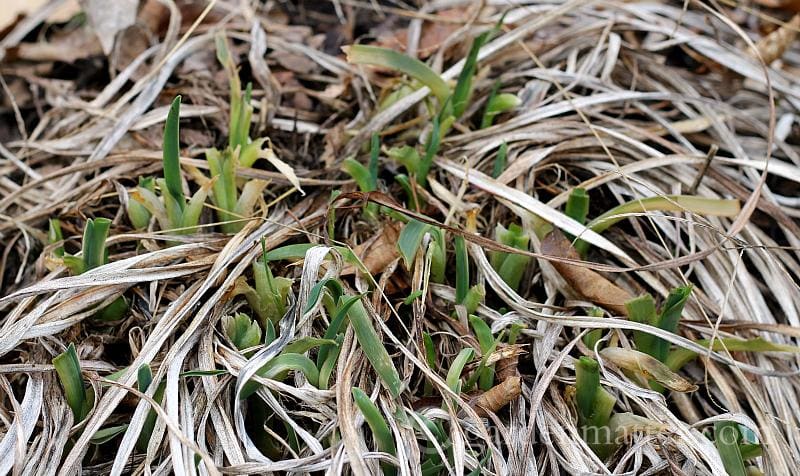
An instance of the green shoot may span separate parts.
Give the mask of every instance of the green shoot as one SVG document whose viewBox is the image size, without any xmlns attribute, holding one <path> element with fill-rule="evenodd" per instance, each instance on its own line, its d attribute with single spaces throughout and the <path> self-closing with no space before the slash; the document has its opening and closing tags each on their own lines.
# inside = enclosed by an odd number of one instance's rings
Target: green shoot
<svg viewBox="0 0 800 476">
<path fill-rule="evenodd" d="M 458 354 L 451 365 L 446 378 L 446 382 L 449 388 L 456 394 L 460 394 L 461 390 L 461 375 L 465 366 L 473 359 L 474 351 L 472 348 L 464 348 Z"/>
<path fill-rule="evenodd" d="M 669 294 L 661 309 L 658 321 L 658 327 L 672 333 L 676 333 L 679 321 L 684 308 L 692 291 L 692 286 L 688 285 L 673 289 Z M 668 356 L 670 346 L 669 342 L 661 338 L 656 338 L 656 347 L 654 356 L 661 362 L 665 362 Z"/>
<path fill-rule="evenodd" d="M 303 355 L 294 353 L 282 353 L 260 368 L 256 373 L 259 377 L 274 380 L 281 380 L 285 379 L 290 371 L 297 371 L 302 373 L 311 385 L 317 387 L 319 382 L 319 372 L 315 364 L 307 357 Z M 239 395 L 239 399 L 246 399 L 257 391 L 260 385 L 256 382 L 251 380 L 244 385 Z"/>
<path fill-rule="evenodd" d="M 483 320 L 473 315 L 469 317 L 469 321 L 478 341 L 481 353 L 481 364 L 476 372 L 475 377 L 478 381 L 480 389 L 486 391 L 490 389 L 494 384 L 495 371 L 494 370 L 494 364 L 487 366 L 486 363 L 490 354 L 496 349 L 498 343 L 495 339 L 489 326 Z M 471 387 L 472 382 L 468 382 L 467 388 Z"/>
<path fill-rule="evenodd" d="M 584 188 L 574 188 L 570 194 L 565 209 L 565 214 L 582 225 L 586 223 L 586 219 L 588 214 L 590 202 L 589 196 Z M 572 240 L 576 237 L 568 234 L 568 238 Z"/>
<path fill-rule="evenodd" d="M 55 357 L 52 362 L 54 366 L 60 381 L 64 389 L 67 402 L 73 414 L 75 422 L 81 422 L 87 416 L 93 405 L 94 396 L 90 386 L 88 390 L 84 384 L 80 364 L 74 344 L 70 344 L 65 352 Z"/>
<path fill-rule="evenodd" d="M 617 223 L 627 218 L 631 214 L 637 214 L 654 211 L 689 212 L 700 215 L 733 217 L 739 214 L 740 208 L 739 200 L 733 199 L 716 199 L 685 195 L 668 195 L 635 200 L 620 205 L 606 212 L 589 223 L 587 227 L 597 233 L 601 233 Z M 577 242 L 576 249 L 584 256 L 590 245 L 586 242 Z"/>
<path fill-rule="evenodd" d="M 386 421 L 381 414 L 377 407 L 361 389 L 353 387 L 351 391 L 355 402 L 363 415 L 373 434 L 376 443 L 380 451 L 396 457 L 396 448 L 393 436 Z M 382 463 L 381 466 L 385 475 L 396 475 L 396 469 L 394 466 L 387 463 Z"/>
<path fill-rule="evenodd" d="M 491 30 L 483 33 L 476 37 L 472 44 L 464 65 L 459 76 L 455 87 L 453 91 L 452 99 L 453 115 L 457 118 L 461 117 L 470 101 L 473 92 L 472 83 L 473 78 L 477 69 L 477 57 L 480 50 L 494 32 L 495 31 Z"/>
<path fill-rule="evenodd" d="M 425 353 L 425 360 L 428 366 L 434 371 L 436 370 L 437 354 L 431 335 L 423 331 L 423 345 Z M 426 378 L 424 388 L 424 395 L 427 396 L 431 395 L 433 391 L 432 383 Z"/>
<path fill-rule="evenodd" d="M 601 459 L 605 459 L 612 454 L 616 447 L 607 430 L 612 411 L 616 403 L 615 397 L 609 393 L 600 385 L 599 370 L 599 364 L 593 359 L 583 356 L 575 363 L 576 375 L 576 400 L 578 412 L 578 422 L 586 442 L 589 446 Z"/>
<path fill-rule="evenodd" d="M 507 160 L 508 144 L 504 141 L 500 146 L 497 153 L 494 163 L 492 174 L 492 178 L 498 178 L 506 168 Z"/>
<path fill-rule="evenodd" d="M 504 281 L 514 290 L 518 290 L 524 273 L 532 259 L 531 257 L 522 255 L 500 252 L 490 252 L 490 263 Z M 495 230 L 495 239 L 505 245 L 528 252 L 529 242 L 529 237 L 520 226 L 512 223 L 507 230 L 502 224 L 498 224 Z"/>
<path fill-rule="evenodd" d="M 262 331 L 257 323 L 244 313 L 239 313 L 234 316 L 223 316 L 222 321 L 223 327 L 226 335 L 238 350 L 242 350 L 254 347 L 261 343 Z"/>
<path fill-rule="evenodd" d="M 132 198 L 140 203 L 151 214 L 155 217 L 163 231 L 171 231 L 177 234 L 186 234 L 194 232 L 198 224 L 205 200 L 214 181 L 203 184 L 187 203 L 183 191 L 181 177 L 179 149 L 179 120 L 181 96 L 176 96 L 171 105 L 165 126 L 163 144 L 163 168 L 164 178 L 155 180 L 162 196 L 158 198 L 155 192 L 147 188 L 146 182 L 132 193 Z"/>
<path fill-rule="evenodd" d="M 441 122 L 439 116 L 434 116 L 432 123 L 432 127 L 430 136 L 426 145 L 425 154 L 421 161 L 419 163 L 416 173 L 417 182 L 420 186 L 425 187 L 427 180 L 427 176 L 433 161 L 434 157 L 439 150 L 441 137 Z"/>
<path fill-rule="evenodd" d="M 586 220 L 589 208 L 589 196 L 584 188 L 575 188 L 570 194 L 565 209 L 565 214 L 574 220 L 582 224 L 586 223 Z"/>
<path fill-rule="evenodd" d="M 464 236 L 456 236 L 454 242 L 456 258 L 456 289 L 455 294 L 456 304 L 464 304 L 464 300 L 466 299 L 470 281 L 469 272 L 469 261 Z"/>
<path fill-rule="evenodd" d="M 724 466 L 729 476 L 747 476 L 748 474 L 744 464 L 739 445 L 741 438 L 737 423 L 730 421 L 714 422 L 715 442 Z"/>
<path fill-rule="evenodd" d="M 678 323 L 684 307 L 691 293 L 692 287 L 691 285 L 676 288 L 671 291 L 659 313 L 656 312 L 655 301 L 651 295 L 646 294 L 625 303 L 626 309 L 629 317 L 632 321 L 647 324 L 673 333 L 677 332 Z M 665 340 L 642 331 L 634 331 L 634 341 L 638 350 L 651 356 L 664 363 L 668 357 L 670 344 Z"/>
<path fill-rule="evenodd" d="M 63 258 L 65 266 L 67 266 L 73 274 L 78 275 L 107 263 L 107 252 L 105 244 L 111 221 L 105 218 L 98 218 L 96 219 L 88 219 L 85 226 L 82 244 L 82 250 L 80 256 L 65 255 Z"/>
<path fill-rule="evenodd" d="M 240 277 L 237 281 L 234 290 L 234 295 L 243 294 L 251 307 L 261 322 L 262 326 L 266 329 L 268 321 L 274 323 L 281 319 L 286 311 L 286 304 L 293 281 L 288 278 L 273 276 L 270 268 L 267 263 L 269 258 L 264 240 L 262 238 L 262 258 L 254 261 L 251 268 L 254 276 L 255 288 L 251 287 L 246 281 L 244 277 Z"/>
<path fill-rule="evenodd" d="M 464 298 L 460 304 L 463 305 L 466 311 L 467 315 L 474 314 L 480 304 L 485 299 L 486 292 L 483 284 L 476 284 L 469 288 Z"/>
<path fill-rule="evenodd" d="M 515 345 L 520 335 L 522 330 L 526 328 L 526 325 L 518 323 L 513 323 L 511 326 L 507 336 L 507 343 L 510 345 Z"/>
<path fill-rule="evenodd" d="M 342 170 L 348 174 L 357 184 L 361 192 L 370 192 L 376 190 L 376 184 L 372 176 L 371 170 L 359 162 L 352 158 L 346 158 L 342 164 Z M 378 207 L 376 203 L 366 203 L 364 211 L 366 217 L 372 219 L 376 219 Z"/>
<path fill-rule="evenodd" d="M 645 294 L 625 303 L 628 316 L 631 321 L 658 327 L 658 320 L 655 302 L 651 294 Z M 657 355 L 656 342 L 656 337 L 649 333 L 641 331 L 633 331 L 633 340 L 638 350 L 652 356 Z"/>
<path fill-rule="evenodd" d="M 594 350 L 597 343 L 603 336 L 603 329 L 594 329 L 586 333 L 583 338 L 583 342 L 589 349 Z M 604 313 L 602 309 L 596 307 L 589 309 L 588 314 L 591 317 L 603 317 Z"/>
<path fill-rule="evenodd" d="M 709 339 L 699 339 L 696 343 L 717 352 L 725 351 L 734 352 L 777 352 L 800 353 L 800 347 L 789 345 L 772 343 L 760 337 L 751 339 L 727 338 L 717 338 L 713 340 L 713 344 Z M 676 348 L 669 353 L 665 363 L 671 370 L 677 371 L 699 356 L 696 352 L 683 348 Z"/>
<path fill-rule="evenodd" d="M 49 219 L 48 236 L 48 244 L 54 244 L 63 242 L 63 236 L 60 224 L 60 220 L 56 219 Z M 63 257 L 65 252 L 63 244 L 56 247 L 53 251 L 53 255 L 56 257 Z"/>
<path fill-rule="evenodd" d="M 398 250 L 407 269 L 412 270 L 412 266 L 423 237 L 427 233 L 431 233 L 433 240 L 433 252 L 431 258 L 431 280 L 438 283 L 444 282 L 446 252 L 444 238 L 444 234 L 441 229 L 432 227 L 416 220 L 410 219 L 403 228 L 398 238 Z"/>
<path fill-rule="evenodd" d="M 145 452 L 152 435 L 158 416 L 156 410 L 150 409 L 146 417 L 140 433 L 137 439 L 136 446 L 137 450 L 141 452 Z M 152 382 L 152 373 L 149 366 L 146 364 L 140 367 L 137 373 L 137 384 L 139 392 L 146 392 L 149 388 Z M 157 388 L 153 396 L 154 401 L 161 403 L 166 386 L 164 381 Z"/>
<path fill-rule="evenodd" d="M 378 172 L 380 148 L 380 136 L 375 132 L 371 137 L 369 168 L 369 174 L 373 190 L 377 190 L 378 178 Z"/>
<path fill-rule="evenodd" d="M 131 196 L 128 204 L 127 213 L 131 223 L 135 229 L 146 229 L 152 216 L 151 214 L 141 201 Z M 155 180 L 151 177 L 139 177 L 138 186 L 153 193 L 155 192 Z"/>
<path fill-rule="evenodd" d="M 75 276 L 108 263 L 108 251 L 105 244 L 112 221 L 105 218 L 87 219 L 84 231 L 81 254 L 77 255 L 64 254 L 62 258 L 64 264 Z M 124 297 L 120 296 L 107 306 L 101 309 L 95 314 L 95 318 L 104 321 L 113 321 L 121 319 L 128 310 L 128 304 Z M 56 235 L 60 233 L 60 227 L 51 223 L 51 231 Z"/>
<path fill-rule="evenodd" d="M 496 116 L 503 113 L 511 110 L 517 107 L 521 104 L 521 100 L 515 95 L 507 93 L 502 93 L 498 94 L 501 84 L 499 79 L 493 87 L 488 98 L 481 121 L 480 128 L 484 129 L 491 126 Z"/>
<path fill-rule="evenodd" d="M 369 314 L 360 299 L 349 308 L 348 315 L 358 342 L 371 365 L 393 397 L 398 398 L 403 388 L 403 384 L 395 367 L 386 349 L 383 345 L 374 328 Z"/>
<path fill-rule="evenodd" d="M 90 443 L 96 445 L 101 445 L 110 441 L 127 430 L 129 424 L 123 424 L 121 425 L 103 428 L 97 431 L 90 439 Z"/>
<path fill-rule="evenodd" d="M 429 88 L 438 101 L 443 105 L 451 93 L 450 89 L 443 79 L 429 67 L 417 59 L 387 48 L 363 45 L 353 45 L 345 48 L 347 61 L 354 64 L 378 66 L 399 71 L 415 79 Z"/>
</svg>

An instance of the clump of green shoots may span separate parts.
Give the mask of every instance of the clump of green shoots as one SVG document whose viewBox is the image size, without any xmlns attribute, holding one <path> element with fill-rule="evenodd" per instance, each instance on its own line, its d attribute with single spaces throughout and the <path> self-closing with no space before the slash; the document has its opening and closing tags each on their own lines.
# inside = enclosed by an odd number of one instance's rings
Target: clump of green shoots
<svg viewBox="0 0 800 476">
<path fill-rule="evenodd" d="M 477 71 L 478 55 L 483 45 L 500 30 L 498 25 L 493 29 L 483 32 L 474 40 L 455 85 L 451 88 L 443 78 L 424 63 L 416 59 L 387 48 L 364 45 L 353 45 L 345 49 L 348 61 L 354 64 L 373 65 L 391 69 L 404 73 L 417 82 L 428 87 L 438 103 L 438 111 L 433 116 L 431 128 L 424 141 L 423 153 L 412 147 L 406 146 L 389 149 L 388 155 L 398 161 L 406 168 L 408 175 L 416 178 L 416 182 L 421 186 L 425 186 L 432 161 L 438 151 L 441 141 L 455 122 L 463 116 L 472 100 L 474 88 L 473 79 Z M 509 110 L 519 104 L 518 100 L 515 96 L 507 94 L 497 94 L 498 85 L 493 90 L 480 125 L 490 125 L 494 117 L 501 112 Z M 402 88 L 389 96 L 393 102 L 399 99 L 398 91 L 411 91 Z M 410 189 L 410 183 L 405 176 L 397 180 L 406 188 L 405 183 Z M 381 105 L 386 108 L 387 100 Z"/>
<path fill-rule="evenodd" d="M 673 289 L 660 310 L 656 310 L 655 302 L 651 294 L 646 294 L 625 303 L 629 318 L 633 321 L 650 325 L 676 334 L 678 324 L 685 305 L 692 291 L 692 286 L 688 285 Z M 633 337 L 637 349 L 655 358 L 661 362 L 665 362 L 669 353 L 670 343 L 663 339 L 642 331 L 633 331 Z"/>
<path fill-rule="evenodd" d="M 243 91 L 235 64 L 230 54 L 225 36 L 221 34 L 216 37 L 217 58 L 227 72 L 230 86 L 230 115 L 228 145 L 223 151 L 215 148 L 206 150 L 206 159 L 209 165 L 213 186 L 211 198 L 216 208 L 223 232 L 228 233 L 236 233 L 244 227 L 245 221 L 252 213 L 267 182 L 262 180 L 250 180 L 243 183 L 237 179 L 236 172 L 238 167 L 252 167 L 257 160 L 265 159 L 289 179 L 296 189 L 302 191 L 292 168 L 279 159 L 269 147 L 265 149 L 264 145 L 268 143 L 268 138 L 251 139 L 250 134 L 253 112 L 252 99 L 252 87 L 249 82 Z"/>
<path fill-rule="evenodd" d="M 152 187 L 152 183 L 146 179 L 140 179 L 140 185 L 131 195 L 131 206 L 135 203 L 142 206 L 150 215 L 155 217 L 162 231 L 169 231 L 176 234 L 189 234 L 196 231 L 204 204 L 213 182 L 206 183 L 187 201 L 183 191 L 180 163 L 179 134 L 179 121 L 181 97 L 177 95 L 171 105 L 165 125 L 163 143 L 163 178 L 154 180 L 161 194 L 160 198 Z M 136 207 L 135 218 L 131 216 L 132 223 L 138 227 L 143 223 L 145 215 Z"/>
<path fill-rule="evenodd" d="M 328 387 L 347 324 L 352 326 L 357 341 L 383 384 L 393 397 L 398 397 L 403 388 L 403 384 L 387 350 L 383 345 L 373 325 L 370 315 L 362 302 L 362 295 L 350 296 L 344 293 L 341 283 L 336 278 L 329 278 L 318 282 L 310 292 L 307 309 L 311 309 L 321 301 L 332 317 L 329 327 L 322 339 L 306 337 L 289 344 L 280 355 L 271 360 L 256 373 L 261 377 L 279 379 L 284 378 L 289 371 L 298 371 L 303 373 L 310 384 L 324 389 Z M 272 320 L 267 320 L 264 324 L 265 343 L 269 344 L 275 337 L 275 328 Z M 240 392 L 240 398 L 246 398 L 258 390 L 258 383 L 249 381 Z M 309 349 L 319 347 L 316 364 L 304 355 Z M 288 245 L 285 256 L 292 256 L 294 251 L 287 249 L 296 245 Z M 277 256 L 281 256 L 280 250 L 273 250 Z M 266 269 L 264 279 L 268 276 Z"/>
<path fill-rule="evenodd" d="M 223 316 L 222 321 L 223 327 L 226 335 L 238 350 L 242 350 L 254 347 L 261 343 L 262 331 L 258 324 L 247 315 L 243 313 L 238 313 L 234 316 Z"/>
<path fill-rule="evenodd" d="M 111 221 L 105 218 L 98 218 L 94 219 L 88 219 L 85 225 L 82 243 L 81 252 L 76 255 L 67 254 L 61 246 L 54 251 L 55 256 L 60 256 L 65 266 L 70 270 L 73 275 L 78 275 L 108 263 L 108 251 L 105 243 L 107 239 Z M 120 296 L 107 306 L 98 311 L 95 317 L 104 321 L 111 321 L 120 319 L 128 311 L 128 305 L 124 297 Z M 49 223 L 49 230 L 48 235 L 51 243 L 59 242 L 63 240 L 60 222 L 53 218 Z"/>
<path fill-rule="evenodd" d="M 255 288 L 251 287 L 244 277 L 238 278 L 234 290 L 234 295 L 243 294 L 260 321 L 264 329 L 278 322 L 285 315 L 288 296 L 293 280 L 283 277 L 275 277 L 272 272 L 268 263 L 265 243 L 262 239 L 262 257 L 252 263 L 251 269 L 253 273 Z"/>
<path fill-rule="evenodd" d="M 63 261 L 65 266 L 75 275 L 83 274 L 85 272 L 103 265 L 108 262 L 108 253 L 105 244 L 111 224 L 111 221 L 105 218 L 98 218 L 96 219 L 88 219 L 85 225 L 82 243 L 82 248 L 80 254 L 76 255 L 65 254 L 62 248 Z M 60 237 L 61 233 L 60 228 L 57 221 L 51 221 L 51 230 L 55 228 L 54 234 Z"/>
<path fill-rule="evenodd" d="M 490 254 L 490 263 L 500 276 L 513 290 L 517 291 L 524 273 L 532 258 L 524 255 L 493 251 Z M 529 240 L 529 236 L 519 225 L 512 223 L 507 229 L 501 224 L 497 225 L 495 231 L 495 239 L 504 245 L 528 252 Z"/>
</svg>

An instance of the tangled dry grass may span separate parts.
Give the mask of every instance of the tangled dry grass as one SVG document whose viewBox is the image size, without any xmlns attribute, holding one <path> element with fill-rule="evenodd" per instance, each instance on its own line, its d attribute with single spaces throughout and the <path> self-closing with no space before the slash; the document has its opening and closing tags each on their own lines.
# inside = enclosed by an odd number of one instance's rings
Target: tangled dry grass
<svg viewBox="0 0 800 476">
<path fill-rule="evenodd" d="M 738 337 L 791 345 L 800 335 L 799 181 L 800 48 L 791 44 L 798 24 L 786 9 L 769 9 L 754 2 L 434 1 L 415 9 L 403 2 L 218 2 L 143 2 L 137 24 L 125 30 L 109 53 L 98 50 L 85 23 L 43 25 L 57 1 L 20 22 L 0 40 L 3 106 L 0 188 L 1 285 L 0 370 L 0 472 L 19 474 L 263 474 L 374 474 L 389 466 L 404 474 L 685 474 L 727 474 L 708 428 L 725 419 L 749 428 L 764 453 L 747 463 L 767 474 L 792 475 L 800 463 L 800 383 L 796 353 L 705 350 L 697 338 Z M 203 150 L 225 142 L 229 99 L 225 73 L 214 57 L 214 35 L 227 35 L 243 81 L 252 80 L 256 130 L 298 177 L 302 195 L 282 172 L 268 166 L 239 169 L 238 177 L 268 181 L 254 214 L 237 234 L 222 234 L 209 202 L 198 234 L 179 235 L 155 226 L 135 231 L 125 214 L 138 176 L 161 175 L 161 137 L 171 98 L 183 95 L 181 158 L 187 190 L 198 189 L 197 176 L 208 169 Z M 383 148 L 414 143 L 429 127 L 428 89 L 420 86 L 383 109 L 378 105 L 403 79 L 398 73 L 349 64 L 339 47 L 355 43 L 381 43 L 426 60 L 446 81 L 457 78 L 473 38 L 502 19 L 502 30 L 481 49 L 473 99 L 437 153 L 416 217 L 446 226 L 450 259 L 443 284 L 430 281 L 433 240 L 428 234 L 409 270 L 395 247 L 400 226 L 390 213 L 366 219 L 362 199 L 410 210 L 393 178 L 401 168 L 381 153 L 378 190 L 385 195 L 347 194 L 332 202 L 331 191 L 356 192 L 357 186 L 340 168 L 345 157 L 367 161 L 370 136 L 379 132 Z M 324 336 L 333 316 L 314 296 L 315 284 L 336 277 L 351 294 L 364 293 L 363 304 L 405 387 L 396 399 L 379 380 L 351 325 L 343 329 L 329 387 L 315 386 L 300 371 L 259 381 L 257 396 L 239 399 L 242 386 L 291 341 Z M 676 335 L 629 320 L 611 307 L 603 318 L 586 315 L 593 303 L 562 271 L 568 260 L 545 249 L 534 232 L 538 216 L 594 245 L 582 264 L 632 296 L 649 291 L 661 301 L 675 286 L 695 285 Z M 474 282 L 484 284 L 487 294 L 475 312 L 496 335 L 524 323 L 517 344 L 496 359 L 513 361 L 520 379 L 499 381 L 495 394 L 454 393 L 448 374 L 463 349 L 475 348 L 463 376 L 477 371 L 481 350 L 463 308 L 457 306 L 452 238 L 474 231 L 467 243 Z M 262 253 L 261 238 L 269 251 L 288 244 L 315 243 L 305 256 L 273 262 L 273 273 L 293 279 L 292 305 L 276 329 L 278 339 L 245 352 L 236 348 L 223 326 L 223 316 L 252 310 L 232 290 Z M 679 372 L 697 391 L 655 392 L 583 343 L 589 329 L 606 329 L 604 341 L 630 348 L 631 330 L 645 330 L 702 355 Z M 650 425 L 635 432 L 604 462 L 581 439 L 572 391 L 577 357 L 599 356 L 603 387 L 617 397 L 616 410 L 645 417 Z M 562 208 L 575 186 L 588 189 L 593 217 L 631 199 L 684 194 L 740 200 L 741 212 L 733 217 L 639 211 L 601 235 L 566 217 Z M 97 217 L 112 219 L 108 264 L 73 277 L 55 257 L 47 235 L 47 218 L 61 219 L 67 252 L 77 251 L 85 221 Z M 507 286 L 489 262 L 495 226 L 519 223 L 531 238 L 531 261 L 517 290 Z M 95 403 L 85 420 L 76 422 L 50 361 L 74 342 Z M 362 388 L 387 420 L 397 455 L 380 451 L 350 388 Z M 522 103 L 484 130 L 475 126 L 496 81 Z M 94 314 L 123 295 L 131 307 L 119 322 L 100 322 Z M 159 415 L 146 448 L 136 448 L 152 404 Z M 148 392 L 137 391 L 137 370 L 145 364 L 154 372 Z M 494 159 L 501 144 L 508 144 L 507 168 L 493 178 Z M 97 441 L 97 431 L 127 424 L 107 442 Z M 422 334 L 430 334 L 437 356 L 431 367 Z M 341 258 L 351 248 L 370 273 Z M 432 456 L 441 462 L 437 469 L 423 466 Z"/>
</svg>

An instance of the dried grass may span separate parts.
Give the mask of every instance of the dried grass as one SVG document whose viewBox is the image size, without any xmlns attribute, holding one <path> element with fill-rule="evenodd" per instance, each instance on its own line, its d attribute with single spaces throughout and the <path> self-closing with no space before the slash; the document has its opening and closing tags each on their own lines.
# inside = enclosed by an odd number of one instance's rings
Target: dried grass
<svg viewBox="0 0 800 476">
<path fill-rule="evenodd" d="M 481 465 L 473 450 L 488 457 L 484 474 L 655 474 L 659 473 L 726 474 L 716 448 L 702 431 L 722 419 L 751 427 L 765 447 L 757 464 L 766 474 L 791 475 L 800 463 L 800 383 L 795 355 L 710 352 L 692 339 L 739 335 L 790 345 L 800 334 L 800 227 L 798 124 L 800 55 L 798 46 L 760 43 L 773 63 L 765 66 L 753 49 L 773 16 L 745 6 L 671 2 L 484 2 L 480 5 L 463 0 L 427 3 L 419 12 L 352 0 L 333 0 L 330 17 L 368 28 L 391 16 L 409 17 L 407 49 L 416 50 L 424 25 L 446 8 L 463 8 L 470 13 L 433 56 L 446 81 L 456 78 L 463 64 L 443 54 L 466 51 L 472 37 L 505 15 L 504 31 L 481 50 L 476 98 L 466 114 L 478 113 L 495 79 L 522 98 L 523 105 L 485 130 L 459 129 L 446 138 L 433 168 L 428 202 L 434 219 L 462 229 L 477 209 L 477 233 L 491 238 L 496 223 L 520 222 L 532 236 L 534 213 L 595 246 L 587 261 L 623 293 L 665 296 L 675 285 L 696 284 L 678 335 L 663 331 L 656 335 L 702 355 L 681 374 L 701 388 L 692 394 L 662 394 L 643 388 L 600 357 L 603 384 L 618 397 L 618 407 L 664 424 L 667 431 L 637 434 L 605 465 L 579 436 L 568 388 L 576 355 L 596 355 L 579 340 L 587 328 L 609 329 L 608 337 L 627 345 L 626 331 L 646 328 L 620 317 L 585 317 L 588 303 L 575 293 L 534 241 L 535 260 L 518 292 L 510 288 L 491 266 L 479 239 L 468 246 L 477 277 L 495 297 L 494 306 L 480 305 L 477 312 L 496 332 L 522 322 L 521 394 L 496 413 L 475 412 L 468 395 L 455 395 L 445 382 L 446 364 L 462 347 L 477 346 L 465 321 L 448 318 L 455 300 L 452 286 L 429 283 L 428 237 L 413 269 L 406 272 L 395 255 L 383 261 L 374 278 L 354 273 L 328 245 L 356 246 L 384 233 L 376 223 L 363 221 L 359 208 L 337 208 L 334 244 L 326 236 L 328 202 L 332 188 L 355 189 L 337 169 L 343 158 L 360 152 L 372 134 L 428 113 L 419 103 L 429 92 L 423 87 L 378 113 L 374 103 L 387 79 L 309 44 L 311 28 L 274 21 L 268 8 L 227 1 L 214 1 L 194 23 L 173 18 L 162 42 L 149 48 L 101 88 L 82 91 L 73 83 L 38 76 L 37 63 L 8 59 L 11 51 L 46 17 L 52 6 L 20 23 L 0 41 L 2 77 L 13 87 L 34 87 L 38 109 L 0 148 L 0 238 L 3 244 L 0 310 L 0 473 L 29 474 L 145 474 L 378 473 L 381 460 L 398 466 L 401 474 L 420 474 L 426 450 L 443 455 L 445 473 L 464 474 Z M 233 237 L 217 233 L 209 209 L 203 233 L 185 236 L 131 230 L 120 205 L 139 175 L 160 173 L 160 135 L 170 97 L 179 92 L 194 103 L 184 108 L 185 127 L 214 140 L 225 124 L 224 85 L 214 74 L 189 70 L 212 48 L 214 32 L 223 29 L 239 43 L 235 52 L 254 80 L 259 128 L 272 137 L 277 155 L 294 169 L 307 195 L 292 194 L 290 182 L 272 170 L 242 169 L 239 176 L 270 180 L 260 214 Z M 345 335 L 330 391 L 313 387 L 299 374 L 281 382 L 262 378 L 259 393 L 281 428 L 292 428 L 297 442 L 270 429 L 283 457 L 271 460 L 251 441 L 238 389 L 294 337 L 322 336 L 329 317 L 319 305 L 306 309 L 310 290 L 321 278 L 342 276 L 354 292 L 370 292 L 366 306 L 407 388 L 398 400 L 382 390 L 351 329 Z M 293 309 L 280 321 L 279 339 L 247 358 L 227 341 L 218 321 L 243 303 L 229 298 L 233 284 L 261 254 L 260 239 L 271 249 L 288 242 L 320 243 L 302 262 L 279 271 L 295 280 Z M 585 187 L 593 197 L 593 216 L 631 199 L 687 193 L 740 200 L 744 207 L 737 218 L 655 213 L 632 214 L 627 224 L 598 235 L 559 211 L 573 186 Z M 88 216 L 113 218 L 110 263 L 74 278 L 48 260 L 47 218 L 61 216 L 71 245 Z M 74 341 L 98 398 L 87 420 L 76 425 L 49 361 Z M 377 452 L 349 391 L 352 386 L 363 388 L 383 412 L 396 440 L 397 456 Z M 110 327 L 92 320 L 93 308 L 124 294 L 134 303 L 128 318 Z M 293 73 L 304 82 L 281 85 L 275 76 L 275 55 L 293 55 L 313 64 L 313 73 Z M 153 436 L 144 455 L 133 448 L 161 381 L 167 388 Z M 105 379 L 111 371 L 150 364 L 154 380 L 146 397 L 135 390 L 136 372 L 132 369 L 112 384 Z M 92 446 L 89 438 L 100 428 L 125 422 L 129 429 L 110 446 Z M 422 348 L 422 331 L 434 335 L 442 367 L 429 369 Z M 453 446 L 442 448 L 420 417 L 443 423 Z M 507 142 L 509 167 L 496 179 L 490 176 L 495 152 Z M 205 168 L 198 146 L 187 148 L 183 167 Z M 319 110 L 304 110 L 291 94 L 313 98 Z M 215 369 L 224 374 L 182 378 L 182 371 Z M 401 128 L 383 138 L 385 146 L 403 143 Z M 402 297 L 419 288 L 424 296 L 401 308 Z M 420 396 L 426 378 L 434 388 L 433 404 Z M 784 43 L 793 35 L 787 30 L 772 37 Z M 386 178 L 397 169 L 385 159 Z"/>
</svg>

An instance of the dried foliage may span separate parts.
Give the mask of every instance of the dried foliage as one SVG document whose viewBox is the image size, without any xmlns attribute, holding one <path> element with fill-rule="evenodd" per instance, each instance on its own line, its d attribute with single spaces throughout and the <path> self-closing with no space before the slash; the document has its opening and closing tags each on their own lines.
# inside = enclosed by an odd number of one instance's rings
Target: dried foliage
<svg viewBox="0 0 800 476">
<path fill-rule="evenodd" d="M 800 83 L 797 2 L 613 2 L 609 1 L 499 2 L 271 2 L 145 0 L 81 3 L 88 13 L 56 18 L 58 0 L 14 21 L 0 36 L 0 144 L 0 474 L 378 474 L 727 474 L 795 474 L 800 452 L 800 384 L 795 340 L 800 337 L 800 200 Z M 143 195 L 189 197 L 214 185 L 206 151 L 217 148 L 228 157 L 227 192 L 247 195 L 247 207 L 221 209 L 218 189 L 188 233 L 157 221 L 141 204 Z M 649 292 L 661 306 L 675 287 L 693 285 L 685 309 L 670 317 L 678 332 L 626 318 L 626 301 Z M 162 173 L 163 132 L 172 99 L 181 95 L 179 166 L 170 165 L 169 195 L 152 192 Z M 63 257 L 78 255 L 86 223 L 110 223 L 105 255 L 95 242 L 95 266 L 70 274 Z M 588 221 L 624 203 L 640 203 L 600 232 L 564 206 L 578 187 L 588 196 Z M 599 394 L 605 404 L 603 427 L 622 438 L 615 445 L 591 445 L 582 433 Z M 395 48 L 436 92 L 374 57 L 380 46 Z M 634 349 L 647 334 L 675 354 L 656 357 Z M 594 373 L 576 388 L 576 364 L 582 356 Z M 681 195 L 704 196 L 707 212 L 691 211 Z M 255 142 L 262 161 L 242 164 L 238 155 Z M 363 56 L 357 65 L 348 62 L 343 48 L 358 44 Z M 228 46 L 222 66 L 214 55 L 215 36 Z M 109 320 L 98 315 L 115 303 L 128 305 Z M 343 169 L 366 174 L 362 190 Z M 493 240 L 513 228 L 510 245 Z M 251 130 L 229 131 L 229 124 L 251 124 Z M 125 16 L 109 23 L 115 8 L 125 8 Z M 229 86 L 235 74 L 249 89 Z M 655 196 L 668 206 L 646 208 Z M 446 99 L 454 90 L 461 98 L 455 106 Z M 234 107 L 246 120 L 230 121 Z"/>
</svg>

